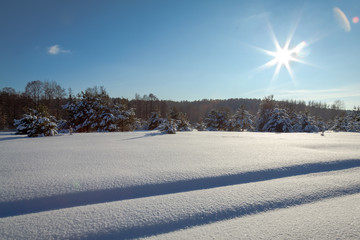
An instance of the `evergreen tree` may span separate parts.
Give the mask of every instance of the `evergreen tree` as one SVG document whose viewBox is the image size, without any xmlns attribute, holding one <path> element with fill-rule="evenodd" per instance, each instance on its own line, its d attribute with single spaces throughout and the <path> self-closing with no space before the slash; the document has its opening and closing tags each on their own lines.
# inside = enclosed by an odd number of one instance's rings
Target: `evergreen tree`
<svg viewBox="0 0 360 240">
<path fill-rule="evenodd" d="M 158 128 L 161 132 L 169 134 L 175 134 L 176 132 L 176 126 L 177 128 L 175 121 L 171 119 L 167 120 L 165 120 L 160 124 Z"/>
<path fill-rule="evenodd" d="M 348 111 L 345 116 L 339 116 L 335 119 L 334 123 L 330 129 L 331 130 L 336 131 L 355 132 L 360 132 L 360 112 L 356 110 L 352 111 Z"/>
<path fill-rule="evenodd" d="M 296 119 L 294 120 L 293 129 L 296 132 L 317 132 L 322 131 L 318 126 L 316 121 L 311 117 L 309 116 L 308 112 L 305 112 L 305 114 L 298 115 Z"/>
<path fill-rule="evenodd" d="M 147 129 L 149 130 L 153 130 L 157 128 L 163 121 L 164 120 L 160 118 L 160 114 L 157 112 L 152 112 L 148 121 L 148 125 Z"/>
<path fill-rule="evenodd" d="M 261 130 L 264 132 L 293 132 L 291 121 L 287 113 L 284 109 L 280 109 L 276 108 L 275 109 L 271 111 L 268 117 L 268 121 L 266 122 Z"/>
<path fill-rule="evenodd" d="M 45 108 L 39 105 L 39 110 L 33 109 L 29 109 L 28 113 L 24 114 L 23 118 L 18 120 L 14 119 L 14 126 L 16 126 L 17 132 L 16 134 L 26 134 L 30 137 L 45 136 L 54 136 L 57 132 L 57 123 L 56 119 L 52 116 L 50 116 Z"/>
<path fill-rule="evenodd" d="M 266 97 L 261 101 L 258 113 L 256 124 L 256 131 L 264 131 L 264 128 L 265 124 L 269 122 L 270 118 L 275 107 L 276 106 L 275 101 L 273 95 L 269 95 L 271 96 Z"/>
<path fill-rule="evenodd" d="M 105 131 L 107 132 L 118 131 L 132 131 L 135 127 L 135 113 L 133 109 L 127 109 L 121 104 L 115 104 L 113 103 L 103 87 L 99 88 L 95 87 L 94 88 L 90 88 L 78 95 L 78 98 L 70 100 L 64 107 L 65 109 L 69 110 L 71 118 L 69 122 L 71 126 L 73 126 L 75 131 L 80 132 Z"/>
<path fill-rule="evenodd" d="M 179 111 L 174 107 L 171 110 L 168 114 L 168 121 L 170 122 L 171 120 L 174 121 L 175 126 L 177 131 L 191 131 L 191 125 L 187 117 L 187 115 Z"/>
<path fill-rule="evenodd" d="M 225 111 L 221 111 L 213 109 L 212 109 L 208 115 L 204 122 L 207 129 L 207 130 L 212 131 L 226 131 L 228 128 L 228 113 Z"/>
<path fill-rule="evenodd" d="M 204 122 L 201 121 L 200 123 L 195 123 L 193 126 L 193 128 L 199 131 L 205 131 L 206 129 L 206 124 L 205 126 Z"/>
<path fill-rule="evenodd" d="M 235 113 L 229 123 L 230 123 L 229 130 L 232 131 L 242 131 L 246 130 L 250 131 L 253 130 L 253 117 L 249 112 L 245 110 L 245 105 L 241 105 L 241 106 Z"/>
</svg>

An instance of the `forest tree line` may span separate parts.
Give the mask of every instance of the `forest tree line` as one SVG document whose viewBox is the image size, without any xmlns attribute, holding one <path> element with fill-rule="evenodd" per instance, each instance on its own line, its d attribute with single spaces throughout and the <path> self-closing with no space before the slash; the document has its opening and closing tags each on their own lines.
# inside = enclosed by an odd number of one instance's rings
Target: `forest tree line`
<svg viewBox="0 0 360 240">
<path fill-rule="evenodd" d="M 107 93 L 104 87 L 97 87 L 89 88 L 80 93 L 74 94 L 72 90 L 63 88 L 55 81 L 37 81 L 28 82 L 23 92 L 18 92 L 9 86 L 0 90 L 0 130 L 11 130 L 15 128 L 14 123 L 14 119 L 19 119 L 31 109 L 41 108 L 45 107 L 49 114 L 53 116 L 57 119 L 70 120 L 72 112 L 63 107 L 68 103 L 81 97 L 83 93 L 97 91 L 102 92 L 114 105 L 119 104 L 124 109 L 133 109 L 135 118 L 141 121 L 148 121 L 154 112 L 158 113 L 160 118 L 166 118 L 170 112 L 179 112 L 185 115 L 188 120 L 193 124 L 203 122 L 212 110 L 216 109 L 229 115 L 235 114 L 241 105 L 246 111 L 255 116 L 259 112 L 262 99 L 254 99 L 236 98 L 224 100 L 205 99 L 196 101 L 178 101 L 162 100 L 153 94 L 143 95 L 135 94 L 134 99 L 118 98 L 110 98 Z M 344 104 L 339 100 L 330 105 L 325 103 L 312 101 L 308 102 L 295 100 L 277 101 L 273 100 L 279 109 L 285 109 L 289 114 L 294 113 L 305 113 L 325 122 L 334 121 L 336 117 L 345 115 Z"/>
</svg>

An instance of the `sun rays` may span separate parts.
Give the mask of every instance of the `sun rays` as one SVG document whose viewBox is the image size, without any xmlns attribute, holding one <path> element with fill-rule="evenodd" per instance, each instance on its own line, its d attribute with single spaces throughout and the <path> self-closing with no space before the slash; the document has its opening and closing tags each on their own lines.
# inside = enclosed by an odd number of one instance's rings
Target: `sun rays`
<svg viewBox="0 0 360 240">
<path fill-rule="evenodd" d="M 272 36 L 272 39 L 275 46 L 275 51 L 266 50 L 261 48 L 255 48 L 274 58 L 256 69 L 261 70 L 275 66 L 275 70 L 272 79 L 273 82 L 278 76 L 283 66 L 287 71 L 290 76 L 292 81 L 294 85 L 296 84 L 293 72 L 291 68 L 291 63 L 296 62 L 304 64 L 307 63 L 300 59 L 303 58 L 302 50 L 307 46 L 307 43 L 304 41 L 301 42 L 294 47 L 291 48 L 290 46 L 292 42 L 293 35 L 295 31 L 296 27 L 291 32 L 285 44 L 281 46 L 277 38 L 270 25 L 269 24 L 269 29 Z"/>
</svg>

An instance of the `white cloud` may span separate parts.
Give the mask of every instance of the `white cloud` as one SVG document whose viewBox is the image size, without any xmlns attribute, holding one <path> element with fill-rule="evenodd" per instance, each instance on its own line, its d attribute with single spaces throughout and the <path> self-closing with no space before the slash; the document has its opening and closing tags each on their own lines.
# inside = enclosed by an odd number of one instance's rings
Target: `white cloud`
<svg viewBox="0 0 360 240">
<path fill-rule="evenodd" d="M 61 49 L 59 45 L 54 45 L 48 48 L 48 53 L 54 55 L 61 53 L 70 53 L 70 50 L 67 50 Z"/>
</svg>

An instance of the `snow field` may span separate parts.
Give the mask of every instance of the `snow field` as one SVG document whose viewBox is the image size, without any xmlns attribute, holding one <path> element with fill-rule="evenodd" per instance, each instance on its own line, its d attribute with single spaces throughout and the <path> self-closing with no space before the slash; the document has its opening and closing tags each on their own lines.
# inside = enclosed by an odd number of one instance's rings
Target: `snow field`
<svg viewBox="0 0 360 240">
<path fill-rule="evenodd" d="M 252 238 L 283 238 L 301 236 L 326 239 L 317 234 L 328 232 L 326 236 L 338 238 L 335 230 L 350 238 L 359 236 L 358 200 L 360 191 L 360 135 L 349 133 L 325 133 L 324 138 L 317 134 L 294 134 L 207 132 L 187 132 L 174 135 L 164 135 L 157 132 L 135 132 L 131 133 L 106 133 L 78 134 L 44 138 L 25 138 L 4 133 L 0 135 L 0 235 L 1 239 L 75 239 L 111 239 L 134 238 L 152 236 L 156 238 L 234 238 L 241 236 Z M 345 223 L 353 223 L 353 227 L 342 228 Z M 322 220 L 322 215 L 332 217 L 329 221 Z M 311 216 L 311 210 L 316 208 L 315 215 Z M 330 213 L 326 209 L 336 209 Z M 263 223 L 260 228 L 257 220 Z M 227 232 L 220 232 L 223 227 Z M 278 225 L 275 230 L 270 228 Z M 279 219 L 285 219 L 282 224 Z"/>
<path fill-rule="evenodd" d="M 321 239 L 325 240 L 332 239 L 360 239 L 360 205 L 358 204 L 360 200 L 360 194 L 353 195 L 334 198 L 308 204 L 290 207 L 241 217 L 228 220 L 220 221 L 209 224 L 158 235 L 145 238 L 148 239 L 239 239 Z"/>
</svg>

